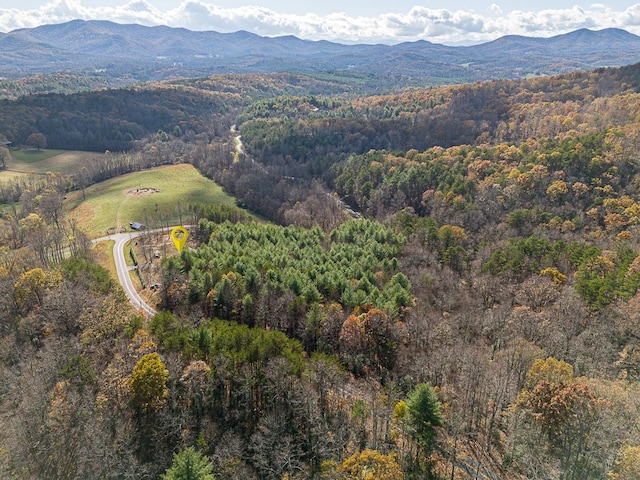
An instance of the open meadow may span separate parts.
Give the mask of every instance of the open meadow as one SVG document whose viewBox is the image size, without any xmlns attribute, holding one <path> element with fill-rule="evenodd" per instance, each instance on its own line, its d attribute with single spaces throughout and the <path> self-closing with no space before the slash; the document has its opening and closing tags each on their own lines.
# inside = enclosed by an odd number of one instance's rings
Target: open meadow
<svg viewBox="0 0 640 480">
<path fill-rule="evenodd" d="M 101 157 L 104 154 L 92 152 L 53 150 L 48 149 L 42 150 L 25 149 L 11 151 L 11 158 L 6 161 L 6 168 L 0 171 L 0 182 L 7 181 L 22 175 L 29 174 L 43 175 L 50 172 L 69 175 L 77 172 L 81 166 Z"/>
<path fill-rule="evenodd" d="M 129 222 L 139 222 L 151 228 L 188 222 L 188 205 L 195 203 L 207 203 L 234 206 L 234 198 L 224 192 L 220 186 L 200 174 L 192 165 L 180 164 L 155 168 L 125 175 L 96 184 L 86 189 L 86 198 L 83 202 L 81 192 L 73 192 L 67 195 L 66 214 L 77 221 L 80 228 L 92 238 L 106 235 L 110 229 L 123 228 L 129 229 Z"/>
</svg>

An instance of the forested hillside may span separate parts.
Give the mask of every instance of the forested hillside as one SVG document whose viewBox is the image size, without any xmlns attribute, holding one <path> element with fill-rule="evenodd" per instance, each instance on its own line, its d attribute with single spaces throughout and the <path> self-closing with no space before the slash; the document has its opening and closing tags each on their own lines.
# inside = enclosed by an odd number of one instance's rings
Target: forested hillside
<svg viewBox="0 0 640 480">
<path fill-rule="evenodd" d="M 2 425 L 0 468 L 5 478 L 158 478 L 189 458 L 220 479 L 579 479 L 627 480 L 640 472 L 640 313 L 640 189 L 640 65 L 555 76 L 403 91 L 392 95 L 362 96 L 355 85 L 286 74 L 214 77 L 118 90 L 4 99 L 0 131 L 18 144 L 37 131 L 61 148 L 76 146 L 70 133 L 81 124 L 103 133 L 85 148 L 103 150 L 115 128 L 126 138 L 127 153 L 115 153 L 71 176 L 24 177 L 0 184 L 3 203 L 0 270 L 0 421 Z M 236 204 L 261 215 L 262 222 L 228 208 L 192 206 L 193 245 L 162 260 L 157 315 L 145 319 L 129 305 L 82 233 L 65 219 L 64 195 L 109 177 L 163 163 L 189 162 L 236 196 Z M 59 253 L 70 244 L 72 259 Z"/>
<path fill-rule="evenodd" d="M 76 72 L 89 76 L 99 75 L 118 83 L 134 78 L 138 81 L 201 77 L 217 73 L 238 74 L 294 71 L 322 75 L 346 72 L 374 78 L 378 86 L 392 87 L 421 84 L 455 84 L 499 78 L 524 78 L 532 76 L 553 75 L 579 70 L 590 70 L 600 67 L 617 67 L 640 61 L 639 51 L 640 37 L 619 28 L 592 30 L 585 28 L 547 38 L 508 35 L 489 42 L 468 46 L 444 45 L 423 40 L 394 44 L 346 44 L 327 41 L 309 41 L 292 35 L 276 36 L 263 36 L 244 31 L 226 33 L 160 26 L 150 27 L 137 24 L 120 24 L 108 21 L 76 19 L 68 22 L 17 29 L 0 35 L 0 76 L 13 79 L 61 71 Z"/>
</svg>

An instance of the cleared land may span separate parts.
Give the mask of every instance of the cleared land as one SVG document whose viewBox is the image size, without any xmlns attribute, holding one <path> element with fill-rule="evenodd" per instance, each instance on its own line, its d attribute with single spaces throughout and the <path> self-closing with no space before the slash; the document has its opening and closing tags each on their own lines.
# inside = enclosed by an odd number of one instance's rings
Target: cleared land
<svg viewBox="0 0 640 480">
<path fill-rule="evenodd" d="M 93 252 L 96 262 L 103 266 L 110 272 L 112 277 L 117 281 L 118 278 L 113 255 L 113 247 L 115 242 L 112 240 L 110 240 L 105 242 L 101 242 L 94 245 Z"/>
<path fill-rule="evenodd" d="M 101 157 L 103 154 L 91 152 L 52 150 L 47 149 L 38 151 L 38 150 L 25 149 L 23 150 L 11 151 L 11 159 L 6 162 L 6 169 L 0 170 L 0 181 L 7 181 L 19 176 L 27 174 L 43 175 L 49 172 L 58 173 L 68 175 L 77 172 L 81 166 Z"/>
<path fill-rule="evenodd" d="M 221 187 L 214 182 L 204 177 L 191 165 L 182 164 L 155 168 L 118 177 L 92 186 L 86 189 L 86 200 L 82 200 L 81 192 L 73 192 L 67 196 L 66 209 L 67 215 L 77 220 L 80 228 L 93 238 L 106 235 L 110 228 L 129 228 L 129 222 L 139 222 L 151 228 L 188 222 L 188 205 L 195 203 L 210 203 L 234 206 L 234 198 L 223 191 Z"/>
</svg>

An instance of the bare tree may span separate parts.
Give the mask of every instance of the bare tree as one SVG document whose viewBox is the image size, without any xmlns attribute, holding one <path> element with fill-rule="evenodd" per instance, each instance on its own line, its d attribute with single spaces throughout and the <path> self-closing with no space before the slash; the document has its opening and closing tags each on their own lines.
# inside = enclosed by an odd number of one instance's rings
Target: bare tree
<svg viewBox="0 0 640 480">
<path fill-rule="evenodd" d="M 0 146 L 0 168 L 6 168 L 6 161 L 10 159 L 11 157 L 9 150 L 5 147 L 4 146 Z"/>
</svg>

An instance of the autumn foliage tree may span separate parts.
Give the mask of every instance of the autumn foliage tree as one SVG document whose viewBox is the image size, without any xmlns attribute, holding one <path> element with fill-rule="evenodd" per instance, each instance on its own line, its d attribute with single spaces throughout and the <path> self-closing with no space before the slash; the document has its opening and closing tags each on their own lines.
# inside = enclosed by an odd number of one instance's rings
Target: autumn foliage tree
<svg viewBox="0 0 640 480">
<path fill-rule="evenodd" d="M 405 477 L 397 460 L 397 456 L 393 453 L 385 455 L 376 450 L 365 449 L 354 454 L 345 459 L 337 468 L 337 480 L 350 480 L 354 479 L 369 480 L 401 480 Z"/>
<path fill-rule="evenodd" d="M 46 272 L 40 268 L 33 268 L 21 274 L 19 279 L 14 286 L 14 293 L 18 303 L 24 307 L 32 306 L 34 303 L 42 306 L 45 294 L 48 289 L 60 283 L 61 279 L 61 274 L 57 271 Z"/>
<path fill-rule="evenodd" d="M 640 470 L 640 446 L 623 445 L 620 450 L 617 458 L 612 469 L 608 473 L 607 480 L 632 480 L 636 479 Z"/>
<path fill-rule="evenodd" d="M 397 336 L 390 316 L 380 309 L 364 306 L 346 318 L 341 328 L 339 342 L 341 356 L 345 362 L 353 371 L 362 373 L 364 371 L 381 372 L 392 368 L 395 360 L 397 348 Z"/>
<path fill-rule="evenodd" d="M 29 135 L 26 141 L 27 145 L 31 146 L 39 150 L 46 148 L 47 142 L 45 137 L 42 133 L 36 132 Z"/>
<path fill-rule="evenodd" d="M 520 427 L 532 435 L 525 441 L 519 445 L 521 461 L 531 464 L 530 458 L 539 456 L 542 451 L 539 444 L 540 436 L 534 432 L 540 432 L 546 440 L 546 450 L 558 461 L 565 478 L 596 478 L 603 467 L 592 450 L 594 446 L 594 433 L 598 427 L 598 419 L 609 403 L 598 397 L 584 381 L 573 376 L 573 368 L 569 363 L 550 358 L 536 360 L 527 374 L 526 384 L 515 405 L 514 411 L 522 423 Z M 516 432 L 515 438 L 526 438 Z"/>
<path fill-rule="evenodd" d="M 169 372 L 159 355 L 156 353 L 150 353 L 145 355 L 138 361 L 133 370 L 130 379 L 130 383 L 131 399 L 133 407 L 138 411 L 145 413 L 156 411 L 163 405 L 168 395 L 167 383 L 169 379 Z"/>
<path fill-rule="evenodd" d="M 593 410 L 597 403 L 597 399 L 593 392 L 584 384 L 579 382 L 564 383 L 552 382 L 541 379 L 527 395 L 526 406 L 530 410 L 535 421 L 547 435 L 550 443 L 560 446 L 566 441 L 565 435 L 571 430 L 581 431 L 581 423 L 593 414 Z"/>
</svg>

